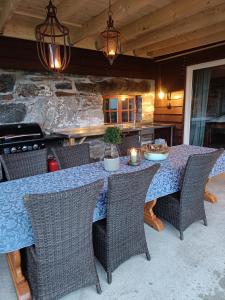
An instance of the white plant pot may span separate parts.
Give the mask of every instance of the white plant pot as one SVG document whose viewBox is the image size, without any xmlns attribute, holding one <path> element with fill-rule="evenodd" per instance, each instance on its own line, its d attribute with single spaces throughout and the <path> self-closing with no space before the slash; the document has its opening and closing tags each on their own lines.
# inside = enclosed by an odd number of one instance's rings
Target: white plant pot
<svg viewBox="0 0 225 300">
<path fill-rule="evenodd" d="M 105 170 L 110 172 L 115 171 L 119 169 L 119 157 L 115 157 L 117 158 L 104 158 L 104 166 Z"/>
</svg>

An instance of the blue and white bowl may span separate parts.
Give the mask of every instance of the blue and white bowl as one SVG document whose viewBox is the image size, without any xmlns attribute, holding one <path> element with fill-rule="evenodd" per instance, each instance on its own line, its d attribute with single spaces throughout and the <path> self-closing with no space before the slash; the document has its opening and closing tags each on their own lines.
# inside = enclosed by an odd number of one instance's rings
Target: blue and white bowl
<svg viewBox="0 0 225 300">
<path fill-rule="evenodd" d="M 169 155 L 169 152 L 162 153 L 156 152 L 144 152 L 144 158 L 148 160 L 155 161 L 161 161 L 167 159 Z"/>
</svg>

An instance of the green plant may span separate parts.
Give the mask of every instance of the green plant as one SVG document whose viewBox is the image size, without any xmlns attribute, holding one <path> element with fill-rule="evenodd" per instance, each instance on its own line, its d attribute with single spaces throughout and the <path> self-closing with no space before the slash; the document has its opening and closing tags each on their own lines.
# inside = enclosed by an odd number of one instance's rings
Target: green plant
<svg viewBox="0 0 225 300">
<path fill-rule="evenodd" d="M 121 143 L 122 139 L 121 134 L 121 130 L 117 127 L 108 127 L 106 130 L 106 131 L 103 137 L 104 142 L 108 144 L 116 145 Z"/>
</svg>

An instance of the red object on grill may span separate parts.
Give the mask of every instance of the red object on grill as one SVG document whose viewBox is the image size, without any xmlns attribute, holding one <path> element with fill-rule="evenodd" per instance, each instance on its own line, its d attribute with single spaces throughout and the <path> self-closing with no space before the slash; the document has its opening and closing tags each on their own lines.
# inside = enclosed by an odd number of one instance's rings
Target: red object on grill
<svg viewBox="0 0 225 300">
<path fill-rule="evenodd" d="M 50 158 L 49 160 L 48 158 L 48 171 L 51 172 L 57 171 L 59 170 L 59 166 L 57 162 L 54 158 Z"/>
</svg>

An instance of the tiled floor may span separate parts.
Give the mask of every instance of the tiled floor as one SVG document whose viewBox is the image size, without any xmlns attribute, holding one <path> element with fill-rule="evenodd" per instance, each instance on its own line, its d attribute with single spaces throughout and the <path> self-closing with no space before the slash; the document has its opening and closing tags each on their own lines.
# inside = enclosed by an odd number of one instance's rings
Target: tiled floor
<svg viewBox="0 0 225 300">
<path fill-rule="evenodd" d="M 94 287 L 90 287 L 79 290 L 63 298 L 65 300 L 118 300 L 193 300 L 197 299 L 206 300 L 225 300 L 225 176 L 219 176 L 210 184 L 210 188 L 218 197 L 220 201 L 216 204 L 211 204 L 206 202 L 206 210 L 208 218 L 208 227 L 203 226 L 201 221 L 194 224 L 185 231 L 184 240 L 180 242 L 178 232 L 168 224 L 163 232 L 159 233 L 146 226 L 146 232 L 147 240 L 152 259 L 149 263 L 146 259 L 144 255 L 134 257 L 120 266 L 117 270 L 113 272 L 113 281 L 111 285 L 106 284 L 106 274 L 98 263 L 98 271 L 103 292 L 101 296 L 97 294 Z M 14 300 L 16 297 L 4 255 L 0 255 L 0 300 Z"/>
</svg>

